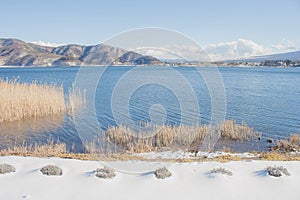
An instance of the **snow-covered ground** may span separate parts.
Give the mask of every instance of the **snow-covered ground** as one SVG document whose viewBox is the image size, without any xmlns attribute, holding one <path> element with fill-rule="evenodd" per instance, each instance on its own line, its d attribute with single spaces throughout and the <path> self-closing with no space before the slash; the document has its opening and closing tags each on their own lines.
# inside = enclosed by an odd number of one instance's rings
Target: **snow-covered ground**
<svg viewBox="0 0 300 200">
<path fill-rule="evenodd" d="M 300 162 L 260 161 L 236 161 L 225 163 L 212 162 L 174 163 L 168 163 L 137 161 L 117 161 L 113 162 L 83 161 L 67 159 L 53 158 L 44 158 L 20 157 L 10 156 L 8 157 L 0 157 L 0 164 L 5 163 L 10 164 L 16 167 L 16 172 L 8 174 L 0 175 L 0 200 L 7 200 L 28 199 L 37 200 L 107 200 L 114 199 L 119 200 L 136 199 L 140 200 L 155 199 L 176 200 L 195 199 L 220 200 L 247 199 L 280 200 L 284 199 L 293 200 L 300 200 Z M 117 168 L 117 176 L 113 179 L 108 180 L 95 177 L 93 170 L 104 165 Z M 274 165 L 287 167 L 292 176 L 284 176 L 277 178 L 268 176 L 264 169 L 268 166 L 274 166 Z M 53 164 L 63 168 L 63 175 L 58 177 L 53 177 L 45 176 L 40 173 L 40 168 L 49 164 Z M 152 171 L 161 166 L 166 166 L 173 174 L 170 178 L 161 180 L 155 178 Z M 209 172 L 216 167 L 223 167 L 233 172 L 233 176 L 222 175 L 220 174 L 214 175 Z"/>
<path fill-rule="evenodd" d="M 214 158 L 227 155 L 232 156 L 234 156 L 242 158 L 251 158 L 255 157 L 255 155 L 251 153 L 246 152 L 244 153 L 236 153 L 218 152 L 219 151 L 213 152 L 198 152 L 196 157 L 194 153 L 188 152 L 181 150 L 177 150 L 179 151 L 168 151 L 156 152 L 138 153 L 134 155 L 147 159 L 178 159 L 182 158 L 197 159 L 198 156 L 209 158 Z"/>
</svg>

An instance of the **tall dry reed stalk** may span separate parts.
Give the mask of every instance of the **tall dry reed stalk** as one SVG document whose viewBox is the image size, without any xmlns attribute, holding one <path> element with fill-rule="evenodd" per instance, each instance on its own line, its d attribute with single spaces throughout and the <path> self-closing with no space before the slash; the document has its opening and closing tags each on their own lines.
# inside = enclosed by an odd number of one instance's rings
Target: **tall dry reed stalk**
<svg viewBox="0 0 300 200">
<path fill-rule="evenodd" d="M 11 80 L 0 80 L 0 92 L 1 96 L 0 101 L 0 122 L 9 122 L 24 119 L 31 118 L 35 118 L 52 115 L 62 114 L 67 112 L 67 107 L 73 110 L 80 105 L 85 103 L 85 97 L 83 97 L 84 93 L 81 92 L 81 90 L 73 88 L 69 94 L 69 105 L 67 106 L 65 101 L 63 87 L 55 84 L 38 84 L 35 80 L 31 83 L 19 83 L 17 79 Z"/>
<path fill-rule="evenodd" d="M 73 114 L 75 109 L 81 107 L 81 106 L 86 104 L 86 90 L 83 90 L 75 87 L 73 83 L 72 86 L 70 90 L 69 89 L 68 100 L 68 104 L 67 106 L 68 110 L 72 112 Z"/>
</svg>

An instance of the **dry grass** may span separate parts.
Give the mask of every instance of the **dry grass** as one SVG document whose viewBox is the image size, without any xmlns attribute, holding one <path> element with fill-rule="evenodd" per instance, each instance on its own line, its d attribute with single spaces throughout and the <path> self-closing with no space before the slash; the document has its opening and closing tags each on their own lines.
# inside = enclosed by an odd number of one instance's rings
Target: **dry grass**
<svg viewBox="0 0 300 200">
<path fill-rule="evenodd" d="M 154 162 L 160 161 L 161 162 L 179 162 L 183 163 L 192 162 L 209 162 L 213 161 L 222 163 L 225 162 L 235 161 L 250 160 L 248 159 L 255 160 L 280 161 L 300 161 L 300 154 L 296 154 L 277 152 L 252 152 L 256 156 L 252 158 L 245 158 L 238 156 L 227 154 L 229 155 L 225 155 L 209 158 L 204 156 L 200 156 L 187 158 L 175 158 L 165 159 L 157 158 L 153 159 L 145 158 L 129 152 L 123 153 L 118 152 L 102 153 L 88 152 L 90 153 L 72 153 L 68 152 L 66 148 L 66 144 L 62 143 L 55 143 L 51 141 L 47 144 L 39 145 L 38 144 L 32 145 L 26 145 L 16 146 L 12 148 L 0 150 L 0 156 L 12 156 L 10 155 L 19 156 L 46 157 L 55 157 L 71 159 L 86 160 L 118 161 L 135 160 Z"/>
<path fill-rule="evenodd" d="M 190 146 L 194 141 L 199 140 L 203 140 L 205 136 L 209 129 L 209 126 L 190 127 L 188 126 L 177 126 L 173 127 L 167 126 L 155 127 L 151 132 L 147 133 L 148 137 L 145 137 L 145 133 L 138 132 L 138 133 L 127 127 L 121 125 L 121 126 L 112 127 L 104 132 L 104 136 L 107 136 L 107 141 L 118 146 L 119 148 L 122 147 L 127 151 L 132 152 L 146 152 L 153 151 L 161 149 L 165 147 L 173 147 L 186 148 Z M 92 146 L 97 146 L 95 145 L 89 145 Z"/>
<path fill-rule="evenodd" d="M 290 136 L 290 140 L 289 138 L 291 144 L 295 145 L 300 146 L 300 135 L 296 134 L 294 134 Z"/>
<path fill-rule="evenodd" d="M 50 115 L 58 114 L 66 112 L 66 108 L 65 104 L 63 91 L 63 87 L 52 84 L 48 85 L 37 84 L 35 81 L 30 84 L 26 83 L 20 83 L 15 80 L 11 81 L 7 80 L 6 81 L 0 80 L 0 91 L 1 95 L 0 104 L 0 122 L 4 122 L 13 121 L 34 117 L 35 118 Z"/>
<path fill-rule="evenodd" d="M 74 113 L 74 110 L 81 107 L 81 106 L 86 104 L 86 90 L 82 90 L 78 88 L 75 87 L 73 83 L 72 86 L 70 90 L 69 89 L 68 100 L 68 104 L 67 108 L 73 113 Z"/>
<path fill-rule="evenodd" d="M 185 125 L 170 127 L 172 126 L 165 126 L 157 127 L 148 133 L 147 132 L 148 137 L 138 137 L 146 134 L 140 132 L 136 133 L 131 129 L 127 127 L 121 126 L 112 127 L 103 133 L 108 137 L 108 141 L 122 147 L 127 151 L 132 152 L 146 152 L 158 150 L 168 147 L 172 148 L 189 149 L 195 149 L 204 139 L 208 135 L 217 132 L 222 139 L 238 140 L 241 141 L 248 140 L 259 136 L 253 129 L 249 127 L 244 123 L 240 125 L 235 123 L 234 121 L 226 121 L 215 128 L 208 125 L 199 126 L 195 127 L 189 126 L 183 126 Z"/>
<path fill-rule="evenodd" d="M 15 167 L 11 165 L 7 164 L 0 164 L 0 174 L 3 174 L 12 173 L 16 171 Z"/>
<path fill-rule="evenodd" d="M 213 168 L 215 169 L 211 170 L 211 173 L 214 174 L 218 173 L 230 176 L 234 175 L 233 174 L 231 171 L 226 169 L 222 167 L 217 167 L 219 168 Z"/>
<path fill-rule="evenodd" d="M 48 144 L 38 145 L 40 144 L 29 145 L 25 144 L 25 143 L 21 145 L 15 145 L 14 147 L 0 150 L 0 156 L 7 156 L 11 155 L 24 156 L 45 157 L 55 156 L 58 157 L 63 154 L 66 154 L 67 152 L 66 144 L 64 143 L 59 143 L 61 142 L 54 143 L 53 140 L 49 139 L 47 143 Z"/>
<path fill-rule="evenodd" d="M 157 169 L 154 171 L 155 178 L 156 177 L 158 179 L 163 179 L 168 178 L 172 176 L 172 173 L 165 167 Z"/>
<path fill-rule="evenodd" d="M 300 161 L 300 154 L 294 154 L 282 152 L 277 151 L 275 152 L 263 152 L 257 153 L 257 159 L 260 160 L 277 161 Z"/>
<path fill-rule="evenodd" d="M 38 84 L 35 80 L 31 83 L 19 83 L 17 79 L 11 80 L 0 80 L 0 92 L 1 96 L 0 101 L 0 122 L 10 122 L 30 118 L 37 118 L 45 116 L 61 114 L 67 112 L 67 107 L 72 109 L 77 107 L 81 104 L 85 103 L 85 99 L 84 94 L 78 89 L 72 89 L 69 94 L 69 105 L 67 106 L 65 100 L 64 94 L 63 87 L 55 84 Z"/>
<path fill-rule="evenodd" d="M 275 151 L 286 152 L 300 151 L 300 135 L 294 134 L 289 136 L 291 137 L 287 140 L 281 140 L 277 141 L 276 145 L 271 147 L 271 151 Z"/>
<path fill-rule="evenodd" d="M 236 124 L 236 122 L 232 120 L 227 120 L 220 124 L 219 128 L 221 136 L 224 139 L 236 140 L 241 141 L 247 140 L 259 137 L 259 134 L 254 131 L 251 127 L 247 126 L 247 124 L 243 122 L 241 123 L 243 124 Z"/>
<path fill-rule="evenodd" d="M 40 170 L 40 171 L 43 175 L 52 176 L 61 176 L 63 174 L 63 170 L 59 167 L 54 165 L 49 165 L 42 167 Z"/>
<path fill-rule="evenodd" d="M 110 179 L 114 178 L 116 175 L 115 170 L 111 168 L 107 167 L 103 167 L 105 168 L 97 168 L 95 171 L 95 176 L 99 178 Z"/>
<path fill-rule="evenodd" d="M 267 173 L 271 176 L 277 177 L 281 177 L 283 175 L 289 176 L 291 175 L 287 169 L 285 167 L 281 166 L 268 166 L 266 169 Z"/>
</svg>

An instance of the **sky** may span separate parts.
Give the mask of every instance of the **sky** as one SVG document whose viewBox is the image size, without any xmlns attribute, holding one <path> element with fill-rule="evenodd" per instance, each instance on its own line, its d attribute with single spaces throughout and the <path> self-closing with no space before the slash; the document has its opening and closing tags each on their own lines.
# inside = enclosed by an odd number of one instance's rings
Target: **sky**
<svg viewBox="0 0 300 200">
<path fill-rule="evenodd" d="M 147 27 L 157 27 L 170 29 L 185 34 L 194 40 L 213 56 L 217 58 L 230 58 L 300 50 L 300 28 L 299 24 L 300 14 L 300 0 L 183 0 L 151 0 L 145 1 L 139 0 L 72 0 L 53 0 L 49 1 L 33 0 L 0 0 L 0 38 L 16 38 L 26 41 L 49 45 L 74 43 L 88 45 L 101 43 L 116 34 L 133 29 Z"/>
</svg>

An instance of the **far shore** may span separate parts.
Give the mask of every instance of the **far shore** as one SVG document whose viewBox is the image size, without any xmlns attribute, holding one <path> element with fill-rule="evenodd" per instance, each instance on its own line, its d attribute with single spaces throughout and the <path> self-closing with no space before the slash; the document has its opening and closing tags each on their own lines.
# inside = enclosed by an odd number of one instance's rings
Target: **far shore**
<svg viewBox="0 0 300 200">
<path fill-rule="evenodd" d="M 72 66 L 64 65 L 66 66 L 1 66 L 0 64 L 0 68 L 10 68 L 8 69 L 17 68 L 44 68 L 63 67 L 71 67 L 69 68 L 76 67 L 216 67 L 221 68 L 225 67 L 242 68 L 299 68 L 300 66 L 271 66 L 263 65 L 265 66 L 251 65 L 238 64 L 236 65 L 231 65 L 223 64 L 225 65 L 215 64 L 211 64 L 207 63 L 203 64 L 194 64 L 184 63 L 178 63 L 180 64 L 175 64 L 155 65 L 119 65 L 115 64 L 109 65 L 88 65 L 80 66 L 76 65 Z"/>
</svg>

